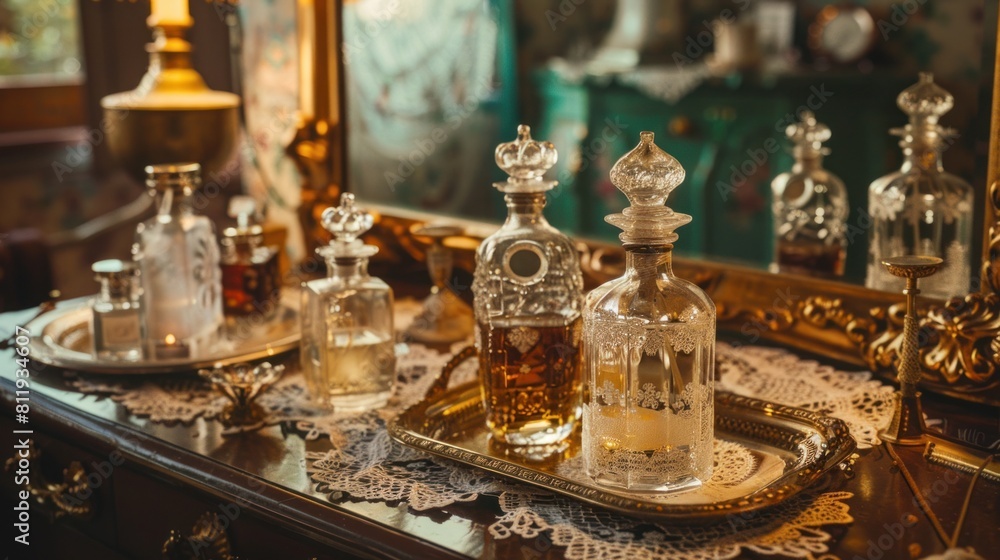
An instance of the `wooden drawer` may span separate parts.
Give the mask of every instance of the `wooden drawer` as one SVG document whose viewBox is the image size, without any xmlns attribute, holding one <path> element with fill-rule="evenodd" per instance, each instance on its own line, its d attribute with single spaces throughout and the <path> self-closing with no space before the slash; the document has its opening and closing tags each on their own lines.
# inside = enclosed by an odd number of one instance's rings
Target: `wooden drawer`
<svg viewBox="0 0 1000 560">
<path fill-rule="evenodd" d="M 37 492 L 29 501 L 29 523 L 33 554 L 41 549 L 34 546 L 46 541 L 62 527 L 70 529 L 69 533 L 82 535 L 101 544 L 96 550 L 114 549 L 116 542 L 115 511 L 112 480 L 120 470 L 124 459 L 116 450 L 107 454 L 90 452 L 36 430 L 30 435 L 12 434 L 15 447 L 21 437 L 30 438 L 34 449 L 27 461 L 28 469 L 27 479 Z M 16 457 L 0 484 L 5 501 L 14 505 L 20 502 L 19 492 L 26 488 L 16 477 L 22 457 Z M 6 413 L 0 416 L 0 430 L 9 434 L 20 428 Z M 20 449 L 7 449 L 2 458 L 5 463 Z M 78 548 L 73 548 L 73 557 L 87 558 L 100 556 L 80 556 Z M 54 558 L 63 556 L 44 556 Z"/>
<path fill-rule="evenodd" d="M 207 513 L 216 515 L 229 543 L 230 553 L 244 560 L 267 560 L 279 558 L 283 560 L 317 560 L 350 558 L 341 552 L 325 549 L 322 545 L 285 531 L 251 513 L 246 502 L 228 501 L 188 488 L 173 480 L 151 476 L 128 469 L 124 469 L 114 477 L 120 552 L 138 558 L 160 558 L 162 550 L 172 531 L 177 531 L 181 537 L 177 545 L 183 558 L 194 552 L 204 552 L 208 547 L 191 537 L 193 528 L 198 520 Z"/>
</svg>

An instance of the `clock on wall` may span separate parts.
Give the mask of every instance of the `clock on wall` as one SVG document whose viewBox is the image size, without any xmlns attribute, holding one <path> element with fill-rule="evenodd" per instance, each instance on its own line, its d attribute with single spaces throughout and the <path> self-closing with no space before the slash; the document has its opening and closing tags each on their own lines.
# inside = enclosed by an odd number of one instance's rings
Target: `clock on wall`
<svg viewBox="0 0 1000 560">
<path fill-rule="evenodd" d="M 877 38 L 875 21 L 870 12 L 863 7 L 847 5 L 835 6 L 830 5 L 822 9 L 809 28 L 809 48 L 816 57 L 828 60 L 836 64 L 852 64 L 864 58 L 873 50 Z"/>
</svg>

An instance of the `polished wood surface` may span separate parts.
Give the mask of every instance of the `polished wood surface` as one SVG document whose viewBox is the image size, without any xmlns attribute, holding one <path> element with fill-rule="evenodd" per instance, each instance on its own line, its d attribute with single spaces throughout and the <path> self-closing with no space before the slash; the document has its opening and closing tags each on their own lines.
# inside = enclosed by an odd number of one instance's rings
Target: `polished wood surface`
<svg viewBox="0 0 1000 560">
<path fill-rule="evenodd" d="M 32 371 L 30 427 L 37 445 L 49 454 L 41 460 L 49 478 L 55 480 L 70 461 L 80 461 L 89 473 L 101 470 L 99 464 L 119 453 L 123 460 L 97 486 L 99 505 L 95 518 L 46 520 L 37 506 L 32 509 L 33 546 L 24 558 L 158 558 L 158 549 L 173 529 L 186 534 L 202 512 L 213 512 L 232 519 L 227 529 L 233 553 L 246 560 L 269 558 L 561 558 L 565 551 L 543 536 L 533 539 L 493 539 L 486 529 L 500 514 L 495 496 L 481 496 L 477 501 L 426 512 L 413 511 L 404 504 L 365 501 L 317 492 L 305 471 L 305 452 L 327 450 L 328 440 L 307 441 L 289 425 L 272 426 L 253 433 L 223 437 L 220 423 L 200 419 L 189 425 L 164 425 L 133 416 L 112 400 L 79 393 L 67 385 L 65 371 L 41 365 Z M 913 494 L 883 446 L 861 453 L 850 479 L 837 472 L 822 485 L 822 490 L 847 490 L 855 495 L 848 502 L 855 521 L 851 526 L 832 528 L 831 552 L 842 557 L 908 558 L 917 549 L 921 556 L 944 550 L 928 518 L 913 501 Z M 970 477 L 943 467 L 925 465 L 918 451 L 907 451 L 904 457 L 910 470 L 933 498 L 933 512 L 946 528 L 953 526 Z M 1000 485 L 980 480 L 960 544 L 987 551 L 1000 549 L 998 530 Z M 971 426 L 996 440 L 996 424 L 989 419 L 990 409 L 972 409 L 966 404 L 949 410 L 949 431 L 959 430 L 956 418 L 963 414 L 980 420 Z M 8 373 L 0 384 L 3 400 L 2 429 L 9 441 L 13 424 L 13 380 Z M 31 313 L 13 313 L 0 316 L 0 333 L 8 333 Z M 6 475 L 0 485 L 8 505 L 13 498 L 12 476 Z M 2 358 L 11 365 L 11 350 L 5 350 Z M 296 367 L 294 354 L 289 356 L 290 367 Z M 927 405 L 934 415 L 935 401 Z"/>
</svg>

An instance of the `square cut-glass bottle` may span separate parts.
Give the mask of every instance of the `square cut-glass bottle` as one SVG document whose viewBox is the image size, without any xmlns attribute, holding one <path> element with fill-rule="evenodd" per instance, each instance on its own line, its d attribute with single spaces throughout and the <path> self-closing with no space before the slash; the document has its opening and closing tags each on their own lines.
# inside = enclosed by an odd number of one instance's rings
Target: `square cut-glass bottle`
<svg viewBox="0 0 1000 560">
<path fill-rule="evenodd" d="M 508 181 L 494 184 L 505 196 L 509 216 L 499 230 L 484 240 L 477 251 L 473 290 L 480 379 L 487 423 L 495 443 L 518 446 L 539 446 L 556 444 L 566 439 L 579 423 L 581 388 L 579 347 L 581 332 L 582 278 L 577 251 L 572 241 L 549 224 L 542 213 L 546 202 L 545 193 L 557 184 L 541 177 L 556 162 L 557 154 L 551 143 L 532 140 L 528 126 L 521 125 L 515 141 L 499 145 L 495 154 L 497 163 L 509 176 Z"/>
<path fill-rule="evenodd" d="M 368 259 L 379 251 L 377 247 L 365 244 L 358 238 L 373 226 L 373 218 L 369 213 L 356 206 L 353 194 L 344 193 L 338 207 L 325 209 L 321 218 L 322 225 L 334 236 L 330 244 L 316 251 L 326 259 L 328 277 L 305 283 L 302 298 L 301 316 L 302 320 L 301 364 L 309 391 L 318 402 L 340 411 L 361 411 L 383 406 L 390 398 L 395 378 L 395 364 L 393 318 L 393 292 L 385 282 L 368 274 Z"/>
<path fill-rule="evenodd" d="M 668 195 L 682 182 L 685 173 L 678 161 L 653 144 L 653 132 L 642 132 L 640 144 L 612 166 L 611 182 L 628 197 L 631 206 L 605 219 L 621 229 L 626 256 L 625 275 L 602 285 L 587 295 L 583 314 L 584 328 L 583 345 L 585 382 L 582 449 L 586 471 L 599 484 L 631 491 L 670 492 L 697 488 L 711 476 L 713 465 L 714 425 L 713 379 L 716 313 L 714 304 L 699 287 L 675 276 L 671 268 L 672 247 L 678 237 L 674 229 L 691 221 L 691 217 L 664 206 Z"/>
<path fill-rule="evenodd" d="M 192 197 L 200 187 L 200 167 L 198 163 L 156 165 L 147 167 L 147 185 L 158 200 L 157 216 L 138 225 L 132 256 L 139 267 L 142 289 L 142 306 L 147 337 L 147 356 L 152 359 L 195 358 L 211 354 L 216 349 L 224 322 L 221 292 L 220 253 L 212 220 L 193 211 Z"/>
<path fill-rule="evenodd" d="M 143 329 L 140 306 L 135 285 L 137 269 L 134 263 L 113 259 L 95 262 L 91 268 L 101 286 L 99 294 L 92 301 L 91 334 L 95 358 L 103 360 L 137 361 L 143 357 Z"/>
</svg>

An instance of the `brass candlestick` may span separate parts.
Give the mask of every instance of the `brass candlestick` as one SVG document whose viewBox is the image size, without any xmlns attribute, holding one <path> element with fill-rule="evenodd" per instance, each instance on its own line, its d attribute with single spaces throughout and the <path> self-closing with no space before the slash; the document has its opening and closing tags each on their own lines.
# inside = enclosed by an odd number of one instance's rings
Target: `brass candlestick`
<svg viewBox="0 0 1000 560">
<path fill-rule="evenodd" d="M 915 308 L 917 294 L 921 293 L 917 286 L 917 279 L 933 275 L 939 269 L 943 262 L 940 258 L 928 256 L 900 256 L 883 260 L 882 264 L 891 275 L 907 279 L 903 292 L 906 296 L 906 312 L 898 372 L 900 388 L 894 395 L 895 401 L 893 417 L 888 427 L 879 432 L 880 439 L 901 445 L 920 445 L 924 443 L 925 428 L 920 400 L 920 393 L 916 390 L 922 374 L 918 359 L 919 355 L 918 334 L 919 326 Z"/>
<path fill-rule="evenodd" d="M 184 38 L 186 31 L 192 24 L 191 20 L 164 22 L 154 15 L 146 20 L 153 33 L 153 42 L 145 47 L 150 57 L 148 70 L 134 90 L 108 95 L 100 101 L 105 114 L 103 123 L 111 156 L 141 183 L 145 178 L 144 170 L 147 165 L 182 162 L 198 162 L 202 167 L 204 177 L 214 177 L 215 173 L 223 172 L 235 155 L 239 130 L 239 97 L 231 93 L 211 90 L 191 64 L 191 44 Z"/>
<path fill-rule="evenodd" d="M 473 310 L 448 288 L 453 270 L 453 254 L 450 248 L 445 246 L 445 240 L 451 237 L 461 236 L 464 232 L 463 228 L 456 226 L 428 224 L 411 229 L 411 233 L 416 237 L 428 238 L 430 242 L 425 256 L 429 274 L 433 283 L 430 294 L 424 301 L 422 310 L 407 330 L 409 337 L 417 341 L 431 343 L 449 343 L 464 340 L 472 334 L 474 323 Z"/>
</svg>

